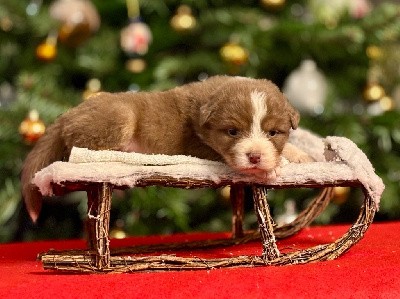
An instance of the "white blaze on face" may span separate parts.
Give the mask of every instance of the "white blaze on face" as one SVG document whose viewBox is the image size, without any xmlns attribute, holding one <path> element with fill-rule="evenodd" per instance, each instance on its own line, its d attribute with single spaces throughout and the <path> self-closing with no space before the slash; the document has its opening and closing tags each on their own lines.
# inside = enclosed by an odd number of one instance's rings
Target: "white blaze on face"
<svg viewBox="0 0 400 299">
<path fill-rule="evenodd" d="M 250 133 L 246 136 L 242 136 L 241 140 L 235 145 L 234 150 L 236 158 L 235 160 L 236 168 L 244 172 L 253 172 L 257 173 L 262 172 L 268 172 L 273 170 L 277 167 L 278 161 L 278 154 L 273 144 L 262 130 L 262 122 L 266 116 L 268 109 L 266 101 L 266 95 L 263 93 L 256 90 L 251 92 L 250 96 L 252 111 L 252 121 Z M 259 156 L 259 161 L 250 160 L 250 156 Z"/>
<path fill-rule="evenodd" d="M 267 111 L 266 97 L 264 93 L 263 93 L 256 90 L 250 93 L 251 101 L 253 112 L 252 124 L 251 129 L 251 137 L 258 138 L 260 138 L 264 136 L 264 134 L 261 127 L 262 120 L 265 118 Z"/>
</svg>

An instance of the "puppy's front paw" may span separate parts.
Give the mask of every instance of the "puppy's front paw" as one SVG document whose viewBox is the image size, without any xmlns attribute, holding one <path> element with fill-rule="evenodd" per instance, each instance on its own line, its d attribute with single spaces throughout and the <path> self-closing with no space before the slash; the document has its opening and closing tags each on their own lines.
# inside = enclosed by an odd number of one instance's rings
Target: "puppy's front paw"
<svg viewBox="0 0 400 299">
<path fill-rule="evenodd" d="M 280 172 L 280 167 L 277 167 L 271 171 L 267 172 L 263 172 L 257 175 L 260 178 L 264 180 L 273 181 L 274 181 L 280 176 L 281 170 Z"/>
<path fill-rule="evenodd" d="M 289 162 L 300 163 L 315 162 L 315 161 L 312 157 L 302 150 L 295 146 L 289 143 L 287 143 L 284 148 L 282 154 Z"/>
<path fill-rule="evenodd" d="M 291 157 L 287 157 L 287 158 L 290 162 L 299 163 L 315 162 L 315 161 L 311 156 L 304 152 L 300 152 L 293 155 Z"/>
</svg>

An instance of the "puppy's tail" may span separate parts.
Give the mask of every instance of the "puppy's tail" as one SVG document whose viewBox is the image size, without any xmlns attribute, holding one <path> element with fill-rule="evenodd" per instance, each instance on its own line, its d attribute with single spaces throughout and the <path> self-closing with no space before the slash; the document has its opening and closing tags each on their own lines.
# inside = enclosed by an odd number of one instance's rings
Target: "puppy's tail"
<svg viewBox="0 0 400 299">
<path fill-rule="evenodd" d="M 31 182 L 35 173 L 45 167 L 56 161 L 63 159 L 66 149 L 61 133 L 61 123 L 57 121 L 47 129 L 46 132 L 37 142 L 26 158 L 23 165 L 21 177 L 22 193 L 28 213 L 34 222 L 36 222 L 42 206 L 42 196 L 37 186 L 33 185 Z"/>
</svg>

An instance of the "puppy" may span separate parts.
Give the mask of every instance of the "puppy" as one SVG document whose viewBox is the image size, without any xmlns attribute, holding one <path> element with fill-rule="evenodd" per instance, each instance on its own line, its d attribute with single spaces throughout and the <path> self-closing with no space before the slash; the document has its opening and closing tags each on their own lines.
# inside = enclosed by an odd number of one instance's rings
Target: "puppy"
<svg viewBox="0 0 400 299">
<path fill-rule="evenodd" d="M 67 159 L 73 146 L 82 147 L 97 150 L 113 150 L 153 154 L 188 155 L 211 160 L 224 161 L 232 168 L 242 173 L 263 176 L 267 178 L 273 176 L 280 162 L 280 154 L 285 155 L 288 160 L 297 162 L 306 159 L 306 155 L 286 143 L 291 129 L 296 129 L 299 122 L 299 114 L 289 103 L 285 97 L 273 83 L 267 80 L 222 76 L 214 76 L 202 82 L 193 83 L 162 92 L 148 92 L 100 93 L 61 115 L 38 141 L 24 162 L 21 179 L 23 196 L 30 215 L 35 222 L 40 211 L 42 200 L 38 188 L 31 183 L 34 173 L 56 161 Z"/>
</svg>

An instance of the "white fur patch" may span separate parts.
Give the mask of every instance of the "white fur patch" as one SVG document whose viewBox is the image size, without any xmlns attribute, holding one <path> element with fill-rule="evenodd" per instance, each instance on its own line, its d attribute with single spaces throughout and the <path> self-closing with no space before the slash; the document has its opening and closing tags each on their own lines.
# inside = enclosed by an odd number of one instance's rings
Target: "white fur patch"
<svg viewBox="0 0 400 299">
<path fill-rule="evenodd" d="M 255 90 L 251 92 L 250 97 L 252 109 L 252 121 L 251 130 L 248 136 L 244 136 L 234 147 L 235 157 L 236 155 L 235 163 L 238 169 L 244 172 L 269 172 L 273 170 L 278 166 L 279 162 L 277 150 L 273 144 L 262 130 L 262 120 L 266 117 L 267 111 L 266 95 L 263 93 Z M 251 162 L 248 155 L 259 155 L 260 159 L 258 163 Z"/>
<path fill-rule="evenodd" d="M 251 132 L 251 136 L 254 137 L 265 137 L 261 127 L 262 120 L 265 118 L 267 111 L 266 98 L 265 94 L 256 90 L 253 90 L 250 95 L 253 112 L 253 114 Z"/>
</svg>

